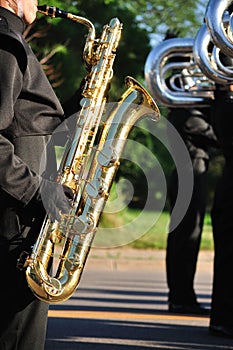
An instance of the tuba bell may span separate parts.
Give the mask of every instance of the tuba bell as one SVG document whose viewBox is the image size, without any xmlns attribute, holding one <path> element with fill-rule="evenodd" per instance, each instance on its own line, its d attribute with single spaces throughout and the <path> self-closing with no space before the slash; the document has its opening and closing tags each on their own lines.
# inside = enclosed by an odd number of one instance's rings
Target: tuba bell
<svg viewBox="0 0 233 350">
<path fill-rule="evenodd" d="M 87 19 L 47 5 L 37 7 L 39 12 L 52 18 L 57 17 L 67 18 L 84 25 L 89 29 L 84 49 L 84 59 L 88 71 L 85 82 L 74 134 L 72 141 L 61 162 L 57 181 L 71 188 L 75 194 L 69 214 L 61 214 L 61 220 L 53 222 L 47 216 L 37 240 L 34 245 L 24 264 L 28 284 L 37 298 L 48 303 L 57 303 L 68 299 L 74 293 L 78 286 L 98 225 L 101 214 L 107 201 L 113 180 L 120 163 L 120 158 L 129 133 L 136 122 L 143 118 L 150 117 L 156 122 L 159 118 L 159 109 L 149 93 L 133 78 L 127 77 L 125 81 L 127 89 L 119 101 L 110 110 L 106 116 L 104 112 L 106 101 L 105 95 L 113 74 L 113 64 L 122 29 L 122 25 L 118 19 L 114 18 L 104 27 L 100 39 L 95 39 L 95 29 L 92 23 Z M 58 259 L 57 270 L 51 275 L 49 270 L 50 262 L 56 248 L 59 248 L 60 254 Z"/>
<path fill-rule="evenodd" d="M 214 82 L 203 74 L 193 57 L 193 49 L 194 39 L 190 38 L 172 38 L 164 41 L 154 47 L 147 57 L 145 65 L 145 80 L 148 88 L 151 92 L 154 98 L 161 104 L 169 107 L 208 106 L 213 98 Z"/>
</svg>

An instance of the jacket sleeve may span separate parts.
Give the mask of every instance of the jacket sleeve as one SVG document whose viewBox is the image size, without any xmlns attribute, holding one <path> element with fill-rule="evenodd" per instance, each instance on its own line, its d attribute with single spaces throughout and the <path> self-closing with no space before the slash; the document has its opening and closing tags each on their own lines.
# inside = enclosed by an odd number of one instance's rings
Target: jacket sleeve
<svg viewBox="0 0 233 350">
<path fill-rule="evenodd" d="M 23 74 L 19 67 L 17 59 L 13 53 L 2 49 L 0 51 L 0 188 L 25 205 L 28 203 L 35 193 L 39 185 L 39 176 L 31 171 L 25 163 L 14 152 L 14 144 L 5 136 L 8 128 L 11 124 L 14 117 L 14 106 L 23 86 Z"/>
<path fill-rule="evenodd" d="M 218 141 L 213 129 L 212 125 L 200 116 L 199 116 L 194 115 L 189 118 L 184 126 L 184 131 L 186 135 L 186 137 L 191 139 L 194 144 L 198 145 L 198 146 L 219 148 L 219 146 Z"/>
</svg>

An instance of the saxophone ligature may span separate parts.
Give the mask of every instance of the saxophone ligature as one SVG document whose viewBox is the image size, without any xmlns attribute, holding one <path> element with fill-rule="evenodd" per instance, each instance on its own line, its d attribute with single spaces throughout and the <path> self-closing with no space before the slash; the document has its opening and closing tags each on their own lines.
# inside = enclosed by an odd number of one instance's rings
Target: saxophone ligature
<svg viewBox="0 0 233 350">
<path fill-rule="evenodd" d="M 107 200 L 115 174 L 119 166 L 122 153 L 128 136 L 134 124 L 142 118 L 150 117 L 156 122 L 159 118 L 159 109 L 149 93 L 134 79 L 130 77 L 126 77 L 125 81 L 127 89 L 120 99 L 103 118 L 106 101 L 106 90 L 113 75 L 113 64 L 122 29 L 122 25 L 117 18 L 111 19 L 108 25 L 104 25 L 100 39 L 95 39 L 95 29 L 92 23 L 85 18 L 77 16 L 51 6 L 45 5 L 38 7 L 38 11 L 53 18 L 58 17 L 67 18 L 85 25 L 89 29 L 84 49 L 83 57 L 87 67 L 87 73 L 80 103 L 80 111 L 77 118 L 76 127 L 69 150 L 65 152 L 61 164 L 58 177 L 60 183 L 72 188 L 74 195 L 72 206 L 68 214 L 61 214 L 61 220 L 53 222 L 47 216 L 37 240 L 33 247 L 32 253 L 27 257 L 25 264 L 27 283 L 37 298 L 48 303 L 57 303 L 69 299 L 77 288 L 97 229 L 100 217 Z M 58 244 L 60 251 L 59 261 L 56 270 L 51 276 L 49 271 L 50 261 Z"/>
<path fill-rule="evenodd" d="M 209 105 L 213 98 L 214 82 L 202 73 L 193 56 L 193 49 L 194 39 L 190 38 L 172 38 L 163 41 L 154 47 L 149 54 L 146 60 L 145 67 L 145 78 L 146 84 L 155 99 L 162 105 L 170 107 L 207 106 Z"/>
</svg>

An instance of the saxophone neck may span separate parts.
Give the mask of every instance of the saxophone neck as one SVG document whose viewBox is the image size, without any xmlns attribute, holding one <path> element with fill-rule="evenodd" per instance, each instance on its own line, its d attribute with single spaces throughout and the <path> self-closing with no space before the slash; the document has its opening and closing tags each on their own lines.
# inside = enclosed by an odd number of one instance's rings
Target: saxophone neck
<svg viewBox="0 0 233 350">
<path fill-rule="evenodd" d="M 85 44 L 83 52 L 83 58 L 87 66 L 90 66 L 92 63 L 93 59 L 94 45 L 96 40 L 95 38 L 96 34 L 95 32 L 95 28 L 92 22 L 86 18 L 69 13 L 67 18 L 79 23 L 87 27 L 88 29 L 88 33 Z"/>
<path fill-rule="evenodd" d="M 88 33 L 83 53 L 83 57 L 86 64 L 89 66 L 91 65 L 93 54 L 93 50 L 95 39 L 95 28 L 92 22 L 86 18 L 84 17 L 79 16 L 60 9 L 59 8 L 47 5 L 42 5 L 37 7 L 38 8 L 38 12 L 44 15 L 48 16 L 52 18 L 62 18 L 69 19 L 75 22 L 77 22 L 87 27 L 89 32 Z"/>
</svg>

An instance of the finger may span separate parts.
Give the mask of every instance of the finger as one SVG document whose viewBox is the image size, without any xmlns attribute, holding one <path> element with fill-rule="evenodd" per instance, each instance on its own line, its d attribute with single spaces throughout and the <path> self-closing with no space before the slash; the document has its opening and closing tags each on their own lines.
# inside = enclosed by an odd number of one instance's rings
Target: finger
<svg viewBox="0 0 233 350">
<path fill-rule="evenodd" d="M 63 202 L 59 203 L 58 207 L 63 213 L 67 214 L 71 208 L 71 206 L 69 202 L 67 201 L 61 201 Z"/>
</svg>

